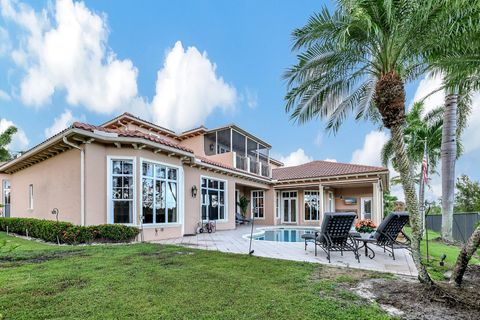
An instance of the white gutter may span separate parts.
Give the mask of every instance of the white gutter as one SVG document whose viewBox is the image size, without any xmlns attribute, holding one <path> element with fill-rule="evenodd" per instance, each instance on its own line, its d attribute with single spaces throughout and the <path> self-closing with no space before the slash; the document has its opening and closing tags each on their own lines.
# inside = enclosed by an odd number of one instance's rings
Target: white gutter
<svg viewBox="0 0 480 320">
<path fill-rule="evenodd" d="M 80 207 L 81 215 L 81 226 L 85 226 L 85 149 L 67 140 L 67 138 L 65 134 L 63 137 L 63 142 L 68 145 L 79 150 L 80 150 L 81 156 L 81 160 L 80 158 L 81 163 L 80 170 L 81 170 L 80 174 L 81 176 L 80 187 L 81 191 L 80 196 L 81 197 L 80 201 L 81 209 Z"/>
</svg>

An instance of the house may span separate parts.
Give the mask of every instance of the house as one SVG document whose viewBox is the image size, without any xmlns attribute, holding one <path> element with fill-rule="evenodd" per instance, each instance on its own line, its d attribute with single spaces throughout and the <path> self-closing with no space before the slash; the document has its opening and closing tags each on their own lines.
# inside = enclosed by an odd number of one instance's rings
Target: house
<svg viewBox="0 0 480 320">
<path fill-rule="evenodd" d="M 257 224 L 276 225 L 320 225 L 324 211 L 354 211 L 360 217 L 371 218 L 378 223 L 383 217 L 383 190 L 388 189 L 388 172 L 387 168 L 320 161 L 315 161 L 294 167 L 284 167 L 282 163 L 270 157 L 271 145 L 234 124 L 210 130 L 202 126 L 179 134 L 129 114 L 125 113 L 99 126 L 76 122 L 70 127 L 32 148 L 13 160 L 0 165 L 0 177 L 2 185 L 3 216 L 44 218 L 55 219 L 51 212 L 54 208 L 58 209 L 58 219 L 81 225 L 92 225 L 108 223 L 119 223 L 142 227 L 145 240 L 157 240 L 195 233 L 201 220 L 215 220 L 218 230 L 235 228 L 235 212 L 239 212 L 236 202 L 242 194 L 250 198 L 249 214 L 254 216 Z"/>
</svg>

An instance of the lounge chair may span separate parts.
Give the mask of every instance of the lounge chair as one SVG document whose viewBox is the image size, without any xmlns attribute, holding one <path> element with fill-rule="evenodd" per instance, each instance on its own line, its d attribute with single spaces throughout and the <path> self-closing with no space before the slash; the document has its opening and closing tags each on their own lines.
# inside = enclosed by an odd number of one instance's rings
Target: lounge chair
<svg viewBox="0 0 480 320">
<path fill-rule="evenodd" d="M 353 213 L 325 213 L 324 216 L 320 232 L 316 232 L 315 234 L 305 234 L 301 236 L 305 241 L 305 250 L 306 250 L 308 242 L 313 242 L 315 245 L 315 255 L 317 255 L 317 246 L 323 249 L 327 254 L 328 261 L 331 262 L 330 252 L 340 251 L 342 256 L 344 251 L 349 251 L 353 252 L 358 262 L 360 262 L 358 252 L 357 243 L 350 234 L 350 232 L 357 214 Z"/>
<path fill-rule="evenodd" d="M 409 214 L 406 212 L 393 212 L 388 215 L 378 227 L 375 233 L 370 238 L 362 239 L 360 240 L 360 236 L 358 233 L 353 235 L 359 241 L 363 241 L 365 246 L 370 243 L 381 247 L 392 256 L 393 260 L 395 259 L 394 249 L 404 248 L 410 250 L 410 239 L 402 230 L 409 220 Z M 396 240 L 401 233 L 405 239 L 404 243 Z"/>
<path fill-rule="evenodd" d="M 251 223 L 251 219 L 246 218 L 241 215 L 241 214 L 237 212 L 235 218 L 237 224 Z"/>
</svg>

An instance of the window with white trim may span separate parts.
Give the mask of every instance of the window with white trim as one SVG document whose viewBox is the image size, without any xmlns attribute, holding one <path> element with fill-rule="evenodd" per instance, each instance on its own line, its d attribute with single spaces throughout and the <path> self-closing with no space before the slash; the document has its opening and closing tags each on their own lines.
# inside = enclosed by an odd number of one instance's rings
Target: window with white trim
<svg viewBox="0 0 480 320">
<path fill-rule="evenodd" d="M 264 191 L 258 190 L 260 191 L 252 191 L 251 199 L 252 207 L 251 206 L 253 218 L 258 218 L 263 219 L 264 217 Z"/>
<path fill-rule="evenodd" d="M 144 224 L 159 224 L 178 223 L 178 185 L 177 181 L 178 177 L 178 169 L 171 167 L 152 163 L 144 161 L 142 164 L 142 215 Z"/>
<path fill-rule="evenodd" d="M 32 210 L 33 210 L 34 204 L 33 200 L 34 202 L 33 195 L 34 197 L 33 190 L 33 184 L 30 184 L 29 187 L 29 209 Z"/>
<path fill-rule="evenodd" d="M 208 178 L 201 177 L 201 200 L 202 220 L 206 221 L 217 220 L 226 220 L 226 205 L 225 201 L 226 193 L 226 182 L 224 181 Z"/>
<path fill-rule="evenodd" d="M 280 218 L 280 209 L 281 197 L 281 193 L 280 191 L 276 191 L 276 218 Z"/>
<path fill-rule="evenodd" d="M 305 221 L 310 221 L 319 220 L 319 206 L 320 202 L 319 195 L 319 191 L 304 191 L 304 215 Z"/>
<path fill-rule="evenodd" d="M 113 223 L 123 223 L 130 224 L 134 223 L 133 213 L 134 201 L 134 169 L 133 160 L 129 160 L 111 159 L 111 197 L 113 217 Z"/>
</svg>

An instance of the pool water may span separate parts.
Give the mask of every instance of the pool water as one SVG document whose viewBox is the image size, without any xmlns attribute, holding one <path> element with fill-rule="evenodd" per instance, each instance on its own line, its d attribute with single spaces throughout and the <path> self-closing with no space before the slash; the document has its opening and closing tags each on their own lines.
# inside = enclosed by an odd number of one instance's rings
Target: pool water
<svg viewBox="0 0 480 320">
<path fill-rule="evenodd" d="M 254 240 L 272 241 L 281 242 L 302 242 L 305 240 L 301 238 L 301 235 L 306 234 L 313 234 L 319 230 L 309 229 L 300 229 L 284 228 L 280 228 L 282 229 L 265 230 L 262 234 L 254 236 L 253 237 Z"/>
</svg>

